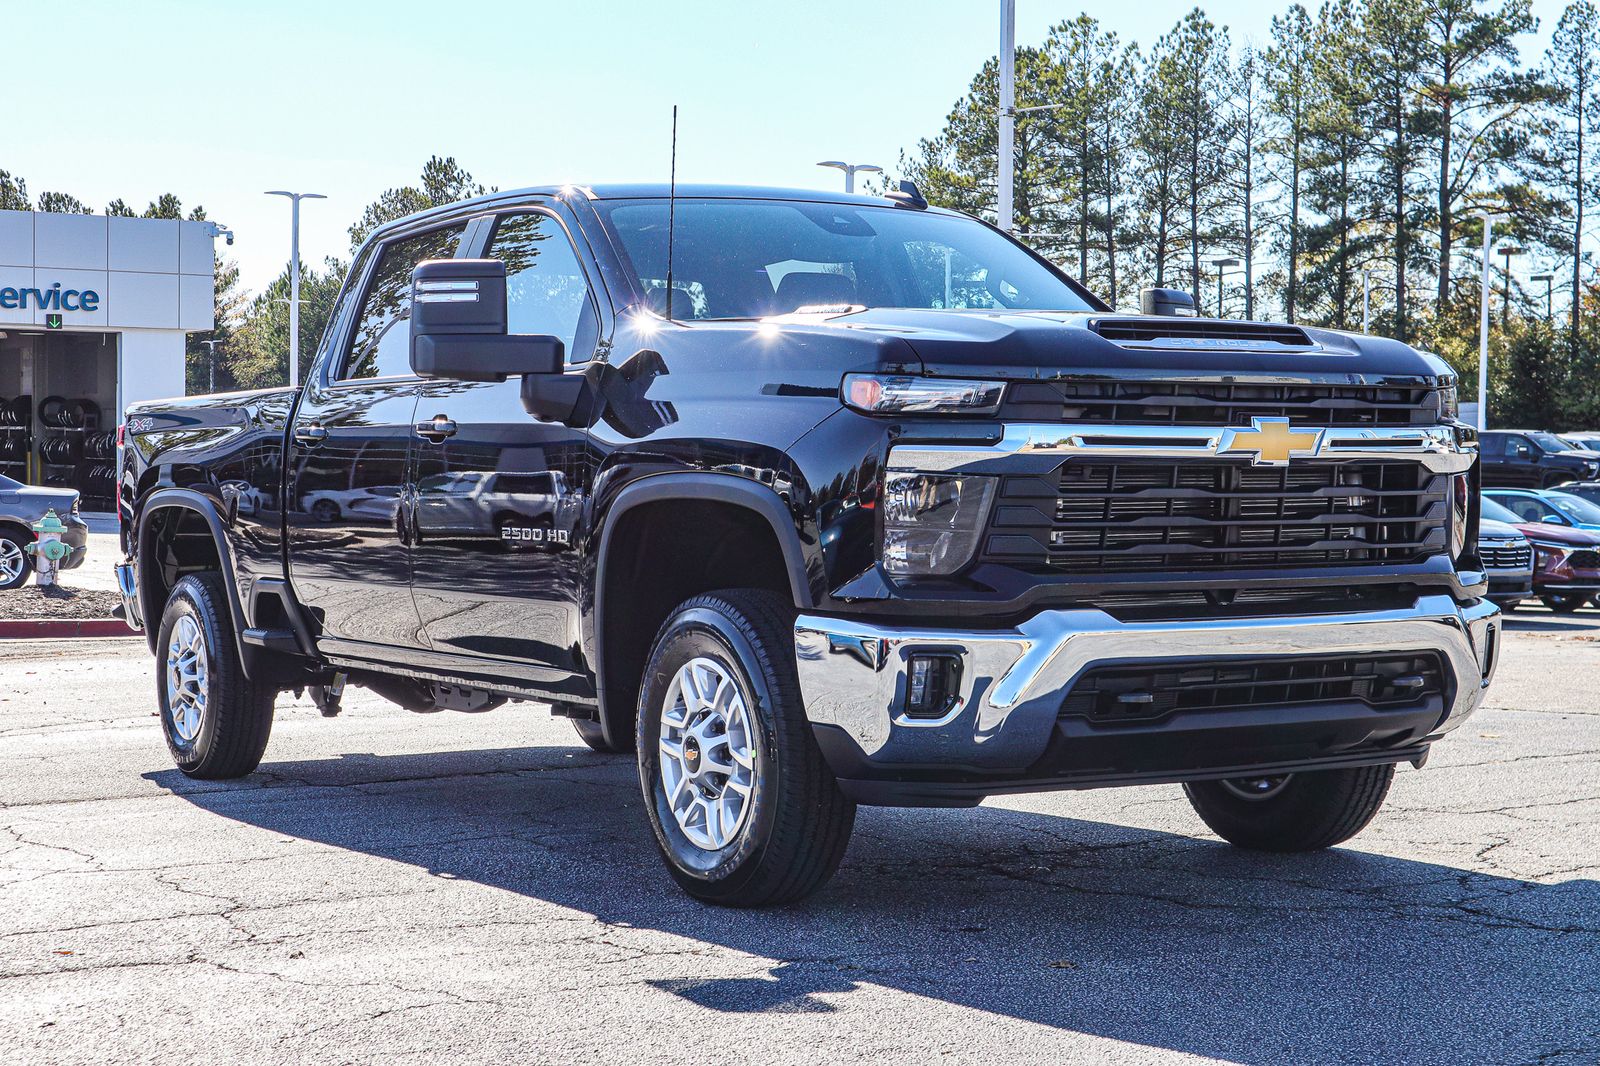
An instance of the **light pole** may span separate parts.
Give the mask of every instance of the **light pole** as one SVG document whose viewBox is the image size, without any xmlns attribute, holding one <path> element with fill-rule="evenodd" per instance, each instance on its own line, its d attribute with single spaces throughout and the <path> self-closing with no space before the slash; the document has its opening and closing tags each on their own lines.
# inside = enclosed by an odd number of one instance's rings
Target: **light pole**
<svg viewBox="0 0 1600 1066">
<path fill-rule="evenodd" d="M 882 173 L 884 169 L 879 166 L 871 164 L 851 164 L 841 161 L 824 161 L 816 164 L 821 167 L 840 169 L 845 174 L 845 193 L 851 193 L 855 192 L 855 175 L 859 172 L 868 173 L 873 172 Z"/>
<path fill-rule="evenodd" d="M 207 340 L 198 342 L 208 349 L 209 362 L 208 369 L 208 393 L 215 393 L 215 375 L 216 363 L 215 348 L 223 342 L 219 340 Z"/>
<path fill-rule="evenodd" d="M 326 198 L 323 194 L 311 193 L 299 193 L 282 190 L 272 190 L 264 194 L 288 197 L 292 204 L 290 284 L 290 327 L 289 384 L 291 388 L 299 388 L 299 316 L 300 294 L 299 241 L 300 202 L 304 199 L 319 199 Z"/>
<path fill-rule="evenodd" d="M 1488 338 L 1490 323 L 1490 262 L 1493 224 L 1506 216 L 1487 212 L 1479 212 L 1483 225 L 1483 246 L 1480 318 L 1480 350 L 1477 429 L 1481 432 L 1486 431 L 1488 402 L 1487 389 Z"/>
<path fill-rule="evenodd" d="M 1371 285 L 1371 267 L 1364 267 L 1362 272 L 1363 278 L 1363 300 L 1362 333 L 1365 335 L 1370 333 Z"/>
<path fill-rule="evenodd" d="M 1552 293 L 1553 273 L 1546 272 L 1532 275 L 1528 279 L 1533 282 L 1544 282 L 1546 286 L 1546 322 L 1552 321 Z"/>
<path fill-rule="evenodd" d="M 1001 23 L 999 65 L 999 100 L 997 166 L 997 226 L 1009 234 L 1013 225 L 1013 195 L 1015 75 L 1015 0 L 1001 0 Z"/>
<path fill-rule="evenodd" d="M 1510 260 L 1513 256 L 1520 256 L 1526 253 L 1523 248 L 1513 245 L 1507 245 L 1498 249 L 1498 254 L 1505 256 L 1504 273 L 1504 283 L 1502 313 L 1502 329 L 1508 322 L 1511 293 L 1511 283 Z"/>
<path fill-rule="evenodd" d="M 1212 265 L 1216 267 L 1218 272 L 1218 304 L 1216 317 L 1220 319 L 1225 317 L 1224 310 L 1224 276 L 1227 268 L 1240 265 L 1240 260 L 1232 257 L 1226 257 L 1211 260 Z"/>
</svg>

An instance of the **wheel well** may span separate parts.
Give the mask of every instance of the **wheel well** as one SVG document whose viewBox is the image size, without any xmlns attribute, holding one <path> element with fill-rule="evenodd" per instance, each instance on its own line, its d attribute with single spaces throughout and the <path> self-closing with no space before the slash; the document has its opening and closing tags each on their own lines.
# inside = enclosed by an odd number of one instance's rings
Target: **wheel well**
<svg viewBox="0 0 1600 1066">
<path fill-rule="evenodd" d="M 157 623 L 172 589 L 182 577 L 188 574 L 222 570 L 221 559 L 209 525 L 201 514 L 187 507 L 169 506 L 160 509 L 150 516 L 147 530 L 148 542 L 141 545 L 140 574 L 144 584 L 144 608 L 148 622 Z"/>
<path fill-rule="evenodd" d="M 23 523 L 6 520 L 0 520 L 0 531 L 10 532 L 19 535 L 25 542 L 32 542 L 35 538 L 34 532 Z"/>
<path fill-rule="evenodd" d="M 672 608 L 692 596 L 722 588 L 743 587 L 769 589 L 791 598 L 792 590 L 778 538 L 767 519 L 754 510 L 733 503 L 671 499 L 640 504 L 623 514 L 607 538 L 603 585 L 596 591 L 604 608 L 599 613 L 603 708 L 612 740 L 631 741 L 641 679 L 652 642 Z"/>
</svg>

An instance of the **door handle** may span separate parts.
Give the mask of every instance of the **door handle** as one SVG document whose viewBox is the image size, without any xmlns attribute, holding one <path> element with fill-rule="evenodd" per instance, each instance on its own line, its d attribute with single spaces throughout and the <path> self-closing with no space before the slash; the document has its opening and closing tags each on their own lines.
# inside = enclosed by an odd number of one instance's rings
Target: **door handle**
<svg viewBox="0 0 1600 1066">
<path fill-rule="evenodd" d="M 294 432 L 294 439 L 299 443 L 309 447 L 314 447 L 324 442 L 328 436 L 328 431 L 319 424 L 311 424 L 305 426 L 297 427 Z"/>
<path fill-rule="evenodd" d="M 431 420 L 415 423 L 415 431 L 418 435 L 437 443 L 457 433 L 457 423 L 443 414 L 434 416 Z"/>
</svg>

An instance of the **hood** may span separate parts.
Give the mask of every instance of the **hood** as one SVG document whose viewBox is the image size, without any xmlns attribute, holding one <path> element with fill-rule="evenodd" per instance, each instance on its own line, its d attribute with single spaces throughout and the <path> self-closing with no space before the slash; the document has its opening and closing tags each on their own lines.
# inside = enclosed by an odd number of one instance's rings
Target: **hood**
<svg viewBox="0 0 1600 1066">
<path fill-rule="evenodd" d="M 1491 540 L 1522 539 L 1523 535 L 1518 528 L 1510 524 L 1490 519 L 1480 518 L 1480 539 Z"/>
<path fill-rule="evenodd" d="M 829 327 L 894 336 L 905 342 L 932 375 L 1047 379 L 1088 374 L 1122 375 L 1141 372 L 1235 376 L 1287 375 L 1347 384 L 1382 384 L 1389 380 L 1432 381 L 1449 372 L 1442 360 L 1390 339 L 1294 326 L 1226 320 L 1067 312 L 960 311 L 878 308 L 827 318 Z"/>
<path fill-rule="evenodd" d="M 1600 547 L 1600 534 L 1579 529 L 1542 523 L 1518 524 L 1518 529 L 1531 540 L 1581 547 Z"/>
</svg>

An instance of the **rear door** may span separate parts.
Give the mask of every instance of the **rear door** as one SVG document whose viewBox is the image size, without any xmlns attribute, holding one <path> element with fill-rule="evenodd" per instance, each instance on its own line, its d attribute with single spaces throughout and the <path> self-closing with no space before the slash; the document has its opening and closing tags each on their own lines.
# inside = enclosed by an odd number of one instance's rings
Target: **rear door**
<svg viewBox="0 0 1600 1066">
<path fill-rule="evenodd" d="M 506 659 L 547 671 L 552 682 L 578 671 L 580 577 L 576 540 L 595 465 L 586 430 L 532 417 L 523 406 L 518 378 L 499 383 L 428 381 L 422 385 L 417 416 L 421 423 L 440 415 L 456 426 L 452 435 L 416 441 L 417 521 L 413 583 L 418 613 L 434 651 L 476 658 Z M 507 263 L 508 329 L 512 334 L 553 334 L 564 339 L 569 373 L 580 373 L 593 356 L 601 329 L 601 303 L 591 288 L 592 262 L 554 208 L 523 207 L 494 218 L 482 256 Z"/>
<path fill-rule="evenodd" d="M 388 240 L 365 257 L 359 282 L 360 303 L 329 350 L 321 353 L 301 401 L 290 436 L 286 502 L 290 573 L 296 595 L 320 623 L 322 636 L 398 648 L 424 647 L 410 589 L 411 569 L 404 498 L 419 385 L 409 363 L 410 274 L 418 261 L 456 256 L 466 222 Z"/>
</svg>

